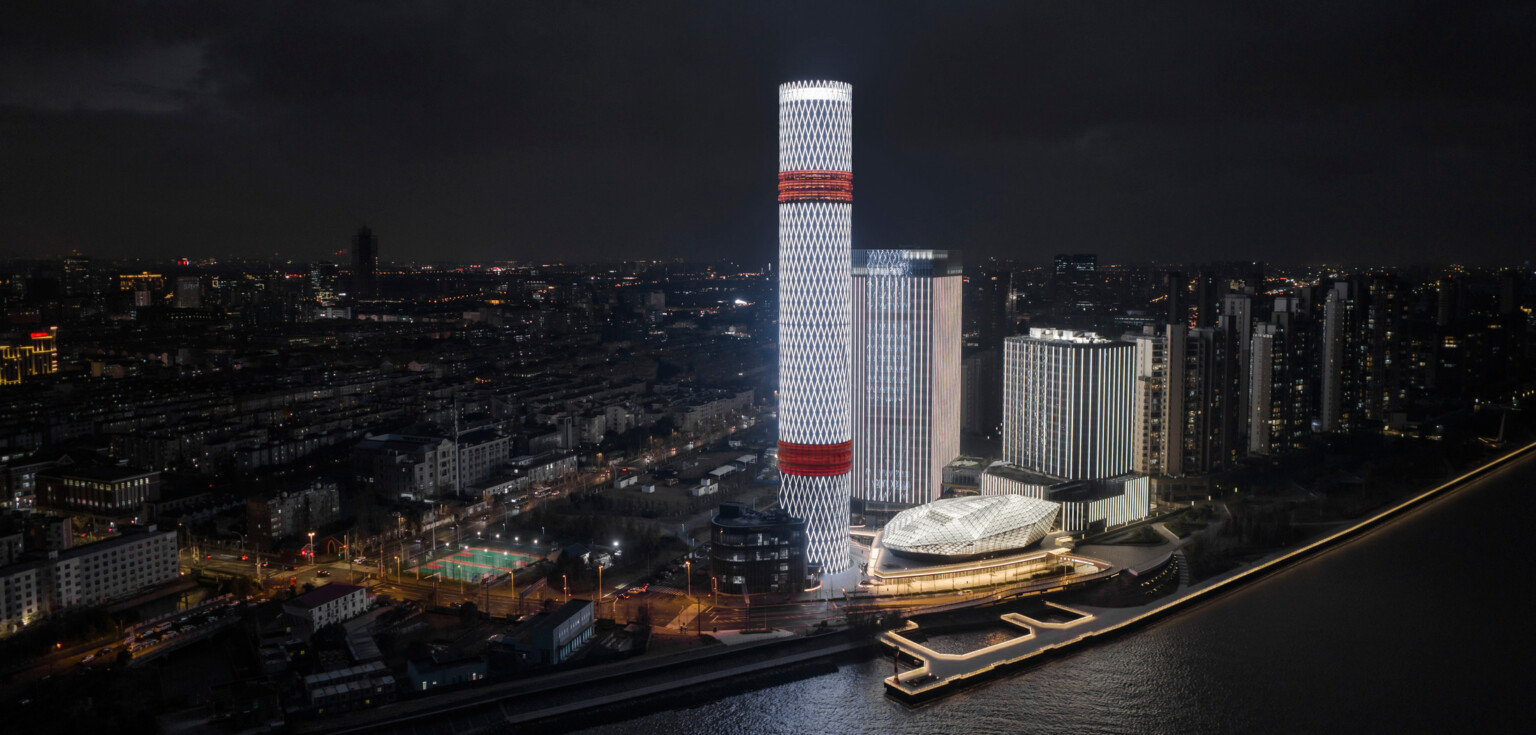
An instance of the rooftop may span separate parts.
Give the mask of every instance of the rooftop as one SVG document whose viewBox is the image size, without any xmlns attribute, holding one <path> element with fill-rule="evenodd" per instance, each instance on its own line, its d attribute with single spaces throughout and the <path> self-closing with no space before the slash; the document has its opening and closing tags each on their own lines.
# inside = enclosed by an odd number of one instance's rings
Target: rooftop
<svg viewBox="0 0 1536 735">
<path fill-rule="evenodd" d="M 158 471 L 127 467 L 86 467 L 69 465 L 52 468 L 39 472 L 39 475 L 106 482 L 119 482 L 131 479 L 135 479 L 158 473 Z"/>
<path fill-rule="evenodd" d="M 1050 487 L 1067 481 L 1063 478 L 1047 475 L 1035 472 L 1004 462 L 993 462 L 984 472 L 988 474 L 1017 482 Z"/>
<path fill-rule="evenodd" d="M 1030 328 L 1028 337 L 1014 337 L 1009 339 L 1025 339 L 1041 341 L 1064 342 L 1082 344 L 1107 344 L 1118 341 L 1105 338 L 1093 332 L 1066 329 L 1040 328 Z"/>
<path fill-rule="evenodd" d="M 299 607 L 308 608 L 314 608 L 341 598 L 358 591 L 365 590 L 359 586 L 341 583 L 332 583 L 320 587 L 294 599 L 287 604 Z"/>
</svg>

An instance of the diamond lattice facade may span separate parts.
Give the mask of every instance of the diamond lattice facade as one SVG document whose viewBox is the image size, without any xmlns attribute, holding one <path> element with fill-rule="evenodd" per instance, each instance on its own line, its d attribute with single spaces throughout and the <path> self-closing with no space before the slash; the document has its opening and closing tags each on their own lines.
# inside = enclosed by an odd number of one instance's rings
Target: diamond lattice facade
<svg viewBox="0 0 1536 735">
<path fill-rule="evenodd" d="M 1057 517 L 1059 506 L 1049 501 L 1017 495 L 979 496 L 944 499 L 906 510 L 894 517 L 882 532 L 881 545 L 887 550 L 914 558 L 953 561 L 1022 549 L 1041 540 L 1051 528 Z"/>
<path fill-rule="evenodd" d="M 852 460 L 850 361 L 851 326 L 850 283 L 852 175 L 851 160 L 852 85 L 838 82 L 809 81 L 781 84 L 779 91 L 780 150 L 779 183 L 779 345 L 780 349 L 779 446 L 783 506 L 789 513 L 807 520 L 807 561 L 829 573 L 850 567 L 848 524 L 850 496 L 849 476 Z"/>
</svg>

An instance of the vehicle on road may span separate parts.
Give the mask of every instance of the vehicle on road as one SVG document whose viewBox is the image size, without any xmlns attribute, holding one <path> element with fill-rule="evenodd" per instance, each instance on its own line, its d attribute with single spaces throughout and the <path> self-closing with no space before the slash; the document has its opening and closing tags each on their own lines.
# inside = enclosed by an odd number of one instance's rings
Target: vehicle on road
<svg viewBox="0 0 1536 735">
<path fill-rule="evenodd" d="M 92 661 L 96 658 L 96 654 L 88 654 L 82 658 L 80 664 L 86 664 Z"/>
<path fill-rule="evenodd" d="M 322 569 L 322 570 L 317 571 L 315 575 L 316 577 L 327 578 L 331 576 L 331 572 Z"/>
</svg>

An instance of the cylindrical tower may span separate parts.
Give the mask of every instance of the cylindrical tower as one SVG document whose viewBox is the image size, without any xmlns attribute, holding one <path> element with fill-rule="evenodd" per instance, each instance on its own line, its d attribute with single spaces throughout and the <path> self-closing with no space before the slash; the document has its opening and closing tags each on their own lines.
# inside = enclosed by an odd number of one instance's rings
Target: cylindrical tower
<svg viewBox="0 0 1536 735">
<path fill-rule="evenodd" d="M 852 174 L 851 167 L 851 84 L 811 80 L 782 84 L 779 90 L 780 160 L 778 183 L 780 255 L 779 260 L 779 455 L 782 507 L 807 521 L 807 559 L 825 572 L 838 572 L 850 567 L 849 530 L 850 493 L 849 474 L 852 460 L 850 364 L 851 324 L 850 287 Z"/>
</svg>

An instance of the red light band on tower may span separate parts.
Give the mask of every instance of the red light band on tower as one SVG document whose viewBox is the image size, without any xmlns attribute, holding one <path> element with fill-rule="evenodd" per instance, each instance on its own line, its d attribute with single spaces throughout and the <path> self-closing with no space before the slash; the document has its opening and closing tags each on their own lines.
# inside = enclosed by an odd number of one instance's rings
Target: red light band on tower
<svg viewBox="0 0 1536 735">
<path fill-rule="evenodd" d="M 779 452 L 778 459 L 781 473 L 806 477 L 827 477 L 841 475 L 850 471 L 852 463 L 852 440 L 840 443 L 820 445 L 800 444 L 778 441 Z"/>
<path fill-rule="evenodd" d="M 852 173 L 847 171 L 825 170 L 812 170 L 808 171 L 787 171 L 778 174 L 779 203 L 813 201 L 852 202 Z"/>
</svg>

